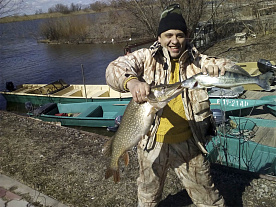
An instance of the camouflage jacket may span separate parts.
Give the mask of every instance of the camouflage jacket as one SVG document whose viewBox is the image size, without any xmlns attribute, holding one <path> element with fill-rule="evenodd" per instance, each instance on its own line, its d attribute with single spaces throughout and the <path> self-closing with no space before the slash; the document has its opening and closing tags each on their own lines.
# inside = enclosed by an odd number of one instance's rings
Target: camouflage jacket
<svg viewBox="0 0 276 207">
<path fill-rule="evenodd" d="M 167 83 L 169 83 L 169 79 L 171 70 L 171 66 L 169 54 L 167 49 L 160 46 L 160 43 L 156 42 L 148 49 L 144 48 L 124 56 L 118 58 L 109 64 L 106 70 L 106 80 L 108 85 L 115 90 L 122 92 L 126 92 L 124 88 L 125 81 L 131 76 L 138 77 L 140 81 L 144 81 L 151 85 L 157 85 Z M 214 122 L 210 108 L 210 104 L 208 95 L 205 89 L 196 90 L 184 89 L 182 94 L 184 109 L 193 134 L 193 139 L 203 153 L 207 153 L 204 146 L 209 139 L 213 130 Z M 219 66 L 232 66 L 234 63 L 222 58 L 209 57 L 201 54 L 193 47 L 189 44 L 187 44 L 187 50 L 183 53 L 179 59 L 180 81 L 184 80 L 196 74 L 201 72 L 202 65 L 206 67 L 210 64 L 215 64 Z M 155 134 L 156 134 L 162 112 L 161 109 L 156 115 L 155 121 L 151 128 L 149 140 L 147 134 L 144 138 L 148 139 L 148 145 L 143 147 L 150 149 L 153 145 L 155 141 Z"/>
</svg>

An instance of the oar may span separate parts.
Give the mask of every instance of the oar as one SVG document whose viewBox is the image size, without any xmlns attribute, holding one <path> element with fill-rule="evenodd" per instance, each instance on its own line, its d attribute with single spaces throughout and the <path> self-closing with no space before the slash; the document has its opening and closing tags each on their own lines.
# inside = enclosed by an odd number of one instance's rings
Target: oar
<svg viewBox="0 0 276 207">
<path fill-rule="evenodd" d="M 113 106 L 124 106 L 129 104 L 113 104 Z"/>
<path fill-rule="evenodd" d="M 87 103 L 87 98 L 86 87 L 85 80 L 84 71 L 83 64 L 81 64 L 82 75 L 84 88 L 86 100 Z"/>
</svg>

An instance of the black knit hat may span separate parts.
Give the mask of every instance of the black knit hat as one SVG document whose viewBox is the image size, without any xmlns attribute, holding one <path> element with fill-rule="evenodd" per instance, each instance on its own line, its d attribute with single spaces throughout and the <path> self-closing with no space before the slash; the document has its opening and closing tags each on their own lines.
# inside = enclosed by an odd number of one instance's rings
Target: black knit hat
<svg viewBox="0 0 276 207">
<path fill-rule="evenodd" d="M 177 29 L 183 31 L 186 35 L 187 33 L 187 26 L 185 21 L 182 15 L 181 10 L 179 4 L 174 4 L 165 8 L 165 9 L 162 13 L 160 19 L 157 35 L 160 36 L 160 34 L 168 30 L 173 29 Z"/>
</svg>

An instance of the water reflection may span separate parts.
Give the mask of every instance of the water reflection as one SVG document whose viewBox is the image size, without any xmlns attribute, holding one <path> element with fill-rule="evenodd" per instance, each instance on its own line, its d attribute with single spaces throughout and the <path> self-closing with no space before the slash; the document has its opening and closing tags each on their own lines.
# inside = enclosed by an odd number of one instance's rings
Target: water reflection
<svg viewBox="0 0 276 207">
<path fill-rule="evenodd" d="M 32 20 L 34 21 L 17 22 L 4 24 L 0 24 L 0 52 L 1 56 L 0 63 L 0 91 L 5 90 L 5 86 L 6 82 L 11 81 L 16 85 L 27 83 L 37 83 L 46 84 L 61 79 L 71 84 L 82 84 L 81 64 L 84 66 L 86 84 L 105 84 L 105 69 L 110 62 L 123 54 L 123 49 L 126 44 L 98 44 L 68 45 L 56 45 L 37 43 L 37 39 L 39 39 L 39 24 L 46 20 Z M 2 95 L 0 98 L 0 109 L 4 109 L 6 106 Z"/>
</svg>

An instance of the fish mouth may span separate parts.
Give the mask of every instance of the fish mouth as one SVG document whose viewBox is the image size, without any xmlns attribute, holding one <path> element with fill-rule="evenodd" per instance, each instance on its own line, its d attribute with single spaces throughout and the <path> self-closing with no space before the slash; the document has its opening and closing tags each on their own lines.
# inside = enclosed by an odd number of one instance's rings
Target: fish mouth
<svg viewBox="0 0 276 207">
<path fill-rule="evenodd" d="M 182 81 L 181 87 L 185 88 L 194 89 L 192 88 L 197 88 L 199 86 L 199 82 L 194 79 L 195 78 L 192 78 Z"/>
<path fill-rule="evenodd" d="M 173 95 L 178 93 L 184 89 L 182 85 L 183 84 L 179 84 L 175 89 L 175 91 L 174 89 L 171 94 L 173 97 Z"/>
<path fill-rule="evenodd" d="M 183 88 L 181 84 L 176 88 L 176 90 L 181 89 Z"/>
<path fill-rule="evenodd" d="M 199 84 L 197 80 L 193 85 L 192 88 L 196 88 Z"/>
</svg>

